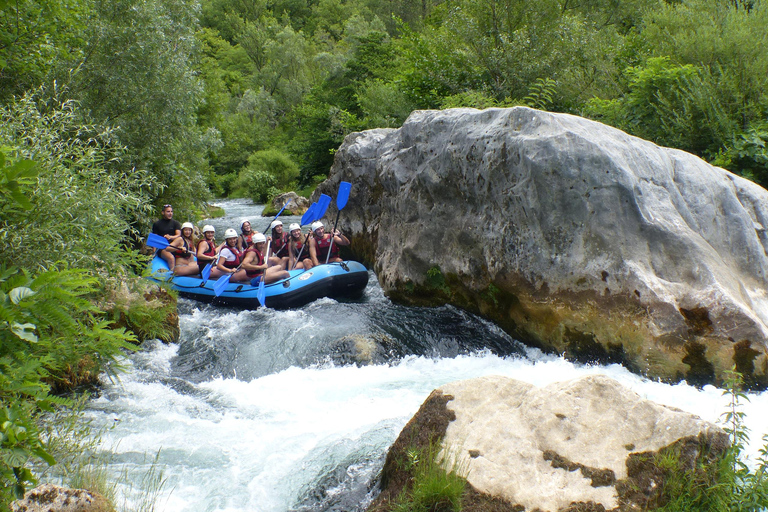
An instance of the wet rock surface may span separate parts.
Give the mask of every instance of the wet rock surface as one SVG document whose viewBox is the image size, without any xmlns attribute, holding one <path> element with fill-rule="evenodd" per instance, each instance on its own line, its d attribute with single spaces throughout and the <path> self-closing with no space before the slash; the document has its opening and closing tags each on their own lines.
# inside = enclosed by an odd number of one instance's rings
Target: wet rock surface
<svg viewBox="0 0 768 512">
<path fill-rule="evenodd" d="M 414 305 L 450 303 L 489 318 L 522 341 L 582 361 L 620 362 L 638 372 L 669 380 L 686 379 L 695 384 L 715 381 L 736 362 L 752 387 L 766 386 L 766 341 L 768 337 L 768 191 L 683 151 L 663 148 L 610 127 L 578 117 L 518 107 L 512 109 L 415 111 L 400 129 L 376 129 L 349 135 L 338 151 L 329 178 L 316 191 L 334 196 L 341 180 L 352 182 L 352 191 L 339 225 L 351 239 L 355 255 L 373 265 L 383 289 L 393 300 Z M 333 203 L 327 215 L 336 216 Z"/>
</svg>

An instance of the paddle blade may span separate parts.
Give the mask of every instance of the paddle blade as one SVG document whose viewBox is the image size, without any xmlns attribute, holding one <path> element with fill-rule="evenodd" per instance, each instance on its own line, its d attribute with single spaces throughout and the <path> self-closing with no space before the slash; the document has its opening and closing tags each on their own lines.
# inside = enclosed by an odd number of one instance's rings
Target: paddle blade
<svg viewBox="0 0 768 512">
<path fill-rule="evenodd" d="M 326 213 L 327 209 L 331 202 L 331 197 L 325 194 L 321 194 L 321 196 L 318 201 L 318 206 L 316 218 L 313 220 L 318 220 L 322 218 Z"/>
<path fill-rule="evenodd" d="M 310 205 L 310 206 L 301 219 L 301 225 L 306 225 L 311 223 L 314 219 L 315 212 L 317 208 L 317 203 L 315 202 Z"/>
<path fill-rule="evenodd" d="M 212 264 L 208 263 L 204 268 L 201 274 L 203 280 L 206 281 L 209 279 L 211 270 L 212 268 Z"/>
<path fill-rule="evenodd" d="M 216 297 L 220 296 L 226 288 L 231 278 L 232 274 L 228 274 L 219 278 L 216 282 L 213 287 L 214 293 Z"/>
<path fill-rule="evenodd" d="M 351 183 L 342 181 L 339 186 L 336 203 L 338 210 L 342 210 L 346 206 L 349 196 L 351 188 Z"/>
<path fill-rule="evenodd" d="M 260 279 L 258 288 L 257 293 L 257 298 L 259 301 L 262 307 L 266 307 L 265 302 L 265 282 L 264 277 L 263 275 L 261 279 Z"/>
<path fill-rule="evenodd" d="M 169 243 L 165 238 L 159 235 L 153 233 L 149 233 L 147 240 L 147 245 L 154 248 L 159 249 L 164 249 L 168 247 Z"/>
</svg>

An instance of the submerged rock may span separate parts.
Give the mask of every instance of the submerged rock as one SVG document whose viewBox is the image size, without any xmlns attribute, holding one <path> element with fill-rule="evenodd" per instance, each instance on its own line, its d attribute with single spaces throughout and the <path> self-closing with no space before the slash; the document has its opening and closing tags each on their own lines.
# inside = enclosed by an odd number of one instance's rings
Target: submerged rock
<svg viewBox="0 0 768 512">
<path fill-rule="evenodd" d="M 663 148 L 600 123 L 573 116 L 517 107 L 511 109 L 415 111 L 399 129 L 377 129 L 348 135 L 338 152 L 329 178 L 317 190 L 334 196 L 341 180 L 352 182 L 352 190 L 339 225 L 352 241 L 352 251 L 373 266 L 386 295 L 396 300 L 415 305 L 453 304 L 493 320 L 521 341 L 583 361 L 620 362 L 641 373 L 670 380 L 685 378 L 696 385 L 716 380 L 735 363 L 752 387 L 766 385 L 768 321 L 768 192 L 759 186 L 682 151 Z M 335 216 L 333 203 L 327 215 Z"/>
<path fill-rule="evenodd" d="M 330 357 L 333 362 L 340 365 L 353 364 L 360 366 L 383 364 L 390 362 L 396 349 L 394 340 L 389 336 L 385 334 L 371 334 L 367 335 L 353 334 L 338 339 L 330 343 Z"/>
<path fill-rule="evenodd" d="M 372 506 L 372 510 L 390 510 L 400 493 L 410 485 L 403 462 L 413 450 L 438 441 L 451 465 L 466 477 L 469 487 L 464 500 L 489 503 L 483 510 L 538 510 L 545 512 L 587 510 L 652 510 L 665 504 L 669 497 L 662 494 L 665 482 L 672 473 L 714 464 L 728 447 L 728 437 L 720 428 L 693 415 L 646 400 L 612 379 L 602 376 L 590 376 L 541 388 L 505 377 L 491 376 L 451 383 L 436 389 L 404 429 L 388 454 L 381 480 L 382 492 Z M 657 464 L 657 455 L 663 452 L 668 455 L 665 464 Z"/>
<path fill-rule="evenodd" d="M 43 484 L 27 492 L 22 500 L 15 501 L 11 505 L 11 512 L 112 512 L 115 510 L 104 497 L 97 493 L 81 489 L 70 489 L 51 484 Z"/>
</svg>

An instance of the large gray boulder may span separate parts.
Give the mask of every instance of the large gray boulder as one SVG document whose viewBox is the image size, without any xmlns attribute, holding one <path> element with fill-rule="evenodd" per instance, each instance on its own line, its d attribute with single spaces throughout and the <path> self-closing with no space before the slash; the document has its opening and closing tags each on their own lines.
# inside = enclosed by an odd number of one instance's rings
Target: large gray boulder
<svg viewBox="0 0 768 512">
<path fill-rule="evenodd" d="M 601 359 L 623 363 L 636 371 L 666 379 L 686 378 L 695 383 L 710 382 L 735 363 L 751 385 L 765 385 L 768 328 L 768 255 L 768 192 L 759 186 L 682 151 L 661 147 L 600 123 L 573 116 L 517 107 L 511 109 L 415 111 L 399 129 L 378 129 L 348 135 L 337 153 L 330 177 L 317 190 L 334 196 L 340 180 L 351 181 L 353 188 L 339 225 L 352 240 L 352 251 L 373 266 L 384 291 L 395 300 L 413 304 L 449 302 L 492 319 L 522 341 L 581 360 Z"/>
<path fill-rule="evenodd" d="M 646 400 L 614 380 L 604 376 L 590 376 L 539 388 L 527 383 L 500 376 L 489 376 L 447 384 L 434 391 L 402 432 L 388 454 L 382 477 L 382 492 L 373 505 L 375 511 L 391 510 L 409 486 L 402 461 L 428 443 L 440 445 L 445 470 L 457 470 L 470 485 L 463 501 L 477 502 L 481 499 L 503 505 L 496 508 L 481 507 L 477 510 L 537 510 L 541 512 L 601 510 L 619 511 L 652 510 L 664 505 L 671 496 L 664 494 L 665 484 L 672 475 L 694 468 L 715 467 L 729 445 L 727 435 L 718 427 L 688 413 Z"/>
</svg>

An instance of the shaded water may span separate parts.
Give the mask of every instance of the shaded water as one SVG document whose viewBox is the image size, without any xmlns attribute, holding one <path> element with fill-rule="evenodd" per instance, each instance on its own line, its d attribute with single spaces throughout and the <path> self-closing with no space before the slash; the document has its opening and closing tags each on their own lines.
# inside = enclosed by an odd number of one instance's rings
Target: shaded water
<svg viewBox="0 0 768 512">
<path fill-rule="evenodd" d="M 372 273 L 364 298 L 351 303 L 322 298 L 297 311 L 220 309 L 188 300 L 179 301 L 181 339 L 178 345 L 149 344 L 128 359 L 129 371 L 116 383 L 106 383 L 103 393 L 91 403 L 89 414 L 98 425 L 112 426 L 105 438 L 105 447 L 116 447 L 117 455 L 110 469 L 116 475 L 126 472 L 137 488 L 155 452 L 168 480 L 155 510 L 170 511 L 362 511 L 375 493 L 375 479 L 390 445 L 433 388 L 452 381 L 491 374 L 505 375 L 540 386 L 588 374 L 608 374 L 647 398 L 717 421 L 725 406 L 721 391 L 711 386 L 700 390 L 684 384 L 672 386 L 641 379 L 619 366 L 582 366 L 523 347 L 493 324 L 448 306 L 434 309 L 397 307 L 385 298 Z M 239 227 L 241 217 L 248 216 L 257 230 L 263 230 L 270 220 L 252 213 L 259 210 L 246 201 L 227 201 L 227 217 L 213 221 L 220 239 L 226 227 Z M 755 454 L 762 435 L 768 431 L 768 394 L 754 395 L 745 409 L 753 439 L 751 451 Z M 286 225 L 297 218 L 281 218 Z"/>
</svg>

